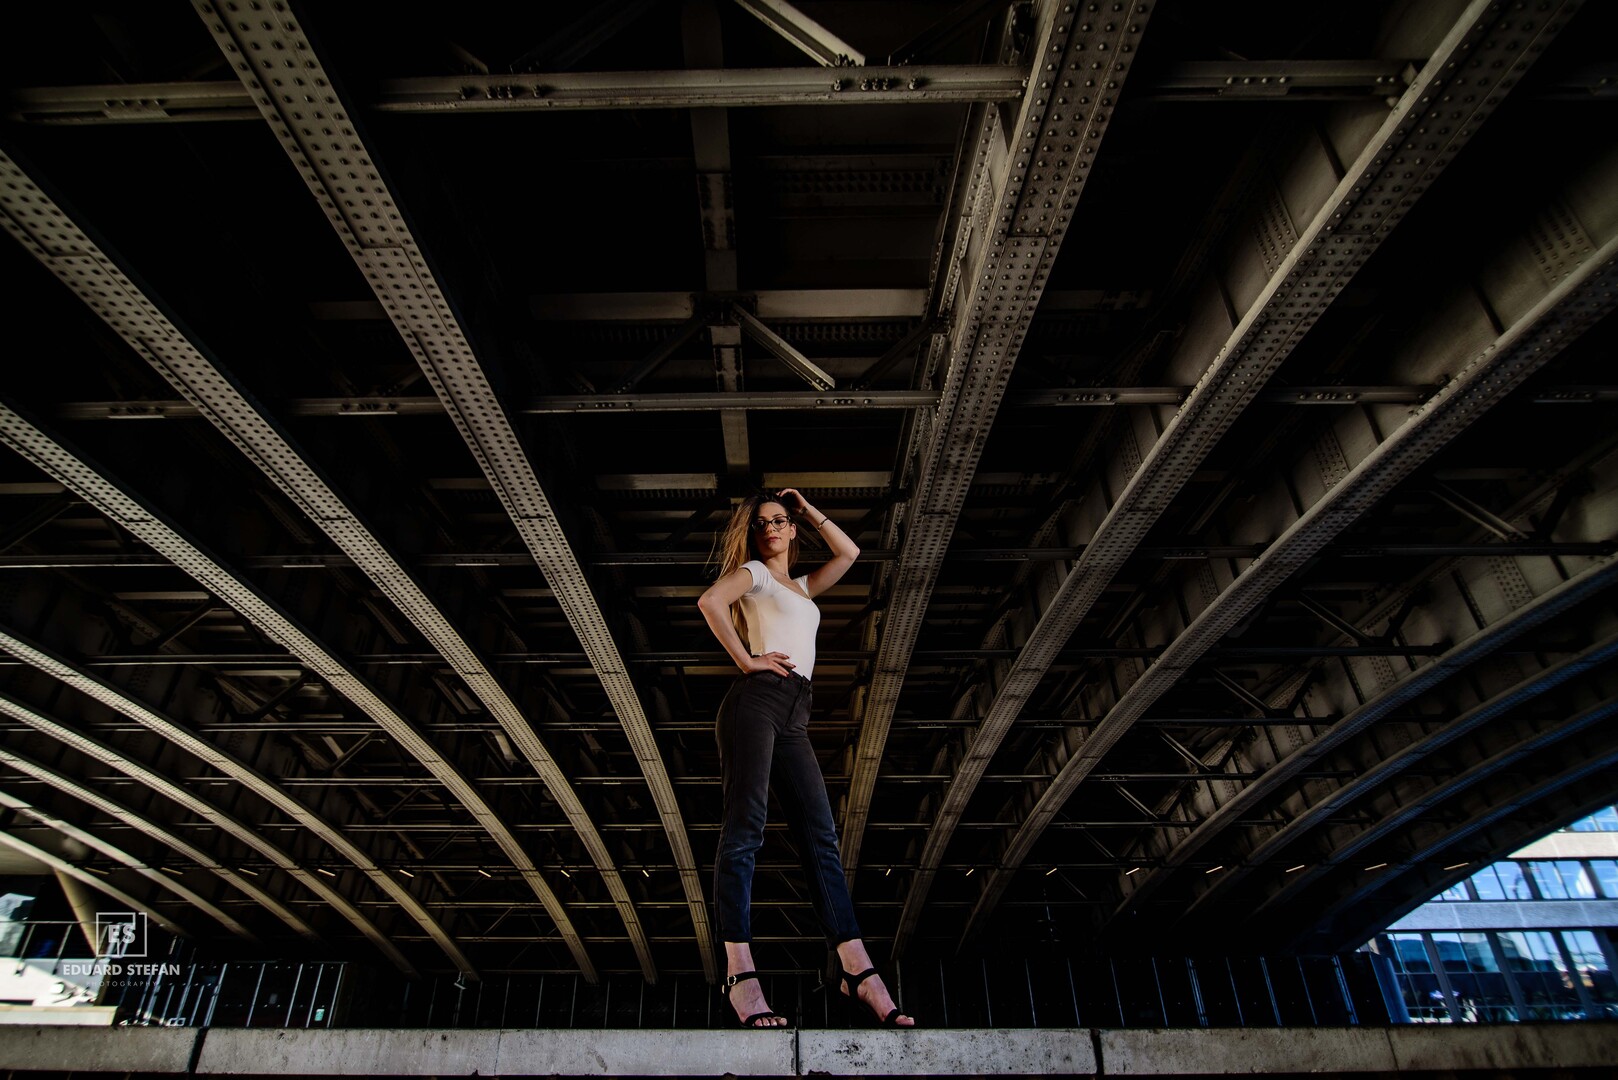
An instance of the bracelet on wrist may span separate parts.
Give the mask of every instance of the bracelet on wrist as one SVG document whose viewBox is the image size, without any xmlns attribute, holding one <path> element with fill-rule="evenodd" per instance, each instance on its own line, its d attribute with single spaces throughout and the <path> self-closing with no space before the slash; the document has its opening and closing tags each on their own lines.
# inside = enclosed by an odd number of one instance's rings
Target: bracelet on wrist
<svg viewBox="0 0 1618 1080">
<path fill-rule="evenodd" d="M 817 530 L 823 528 L 825 524 L 829 521 L 829 516 L 823 516 L 821 522 L 816 525 Z"/>
</svg>

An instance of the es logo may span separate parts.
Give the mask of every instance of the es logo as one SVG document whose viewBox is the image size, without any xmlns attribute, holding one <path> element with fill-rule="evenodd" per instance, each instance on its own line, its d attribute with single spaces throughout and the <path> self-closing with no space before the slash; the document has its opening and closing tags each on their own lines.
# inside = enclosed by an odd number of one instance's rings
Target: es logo
<svg viewBox="0 0 1618 1080">
<path fill-rule="evenodd" d="M 141 912 L 108 912 L 96 914 L 97 956 L 104 958 L 143 958 L 147 956 L 148 932 L 147 914 Z"/>
</svg>

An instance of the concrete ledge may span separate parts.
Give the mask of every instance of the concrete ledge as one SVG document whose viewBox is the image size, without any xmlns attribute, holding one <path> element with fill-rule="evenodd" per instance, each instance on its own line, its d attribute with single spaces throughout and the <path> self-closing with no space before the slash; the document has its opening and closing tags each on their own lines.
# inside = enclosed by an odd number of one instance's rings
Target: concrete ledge
<svg viewBox="0 0 1618 1080">
<path fill-rule="evenodd" d="M 1170 1029 L 1108 1030 L 1098 1033 L 1102 1059 L 1108 1076 L 1156 1076 L 1342 1072 L 1389 1073 L 1397 1068 L 1396 1057 L 1389 1044 L 1388 1028 L 1310 1028 L 1253 1029 Z"/>
<path fill-rule="evenodd" d="M 93 1006 L 87 1005 L 57 1006 L 0 1005 L 0 1025 L 47 1026 L 74 1026 L 111 1027 L 116 1017 L 117 1009 L 113 1006 Z"/>
<path fill-rule="evenodd" d="M 1618 1024 L 1609 1022 L 1519 1023 L 1499 1026 L 1462 1025 L 1423 1025 L 1388 1028 L 1387 1036 L 1399 1069 L 1406 1071 L 1473 1070 L 1484 1071 L 1535 1068 L 1577 1068 L 1605 1070 L 1606 1075 L 1618 1074 Z"/>
<path fill-rule="evenodd" d="M 588 1031 L 509 1030 L 500 1032 L 498 1062 L 502 1075 L 598 1075 L 699 1076 L 726 1073 L 741 1076 L 791 1076 L 795 1074 L 795 1032 L 786 1029 L 749 1031 L 733 1030 L 646 1030 Z"/>
<path fill-rule="evenodd" d="M 198 1074 L 363 1075 L 497 1075 L 498 1031 L 482 1030 L 404 1029 L 227 1029 L 209 1029 L 197 1065 Z"/>
<path fill-rule="evenodd" d="M 1020 1075 L 1198 1076 L 1287 1074 L 1500 1076 L 1526 1070 L 1554 1070 L 1612 1077 L 1618 1058 L 1618 1022 L 1573 1022 L 1561 1024 L 1405 1026 L 1390 1028 L 1102 1030 L 1080 1029 L 948 1029 L 835 1031 L 582 1030 L 224 1029 L 0 1027 L 0 1071 L 186 1074 L 195 1051 L 198 1075 L 603 1076 Z"/>
<path fill-rule="evenodd" d="M 1097 1072 L 1093 1041 L 1088 1029 L 957 1029 L 898 1031 L 872 1029 L 847 1031 L 806 1030 L 799 1033 L 799 1075 L 1018 1075 L 1089 1074 Z"/>
<path fill-rule="evenodd" d="M 186 1073 L 196 1041 L 202 1036 L 201 1030 L 178 1028 L 98 1028 L 51 1026 L 11 1026 L 0 1028 L 0 1071 L 17 1070 L 95 1072 Z"/>
</svg>

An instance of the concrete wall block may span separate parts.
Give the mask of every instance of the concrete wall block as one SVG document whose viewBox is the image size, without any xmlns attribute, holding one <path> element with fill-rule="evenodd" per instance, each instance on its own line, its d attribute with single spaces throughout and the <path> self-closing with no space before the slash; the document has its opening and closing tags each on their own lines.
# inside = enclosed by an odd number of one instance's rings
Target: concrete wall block
<svg viewBox="0 0 1618 1080">
<path fill-rule="evenodd" d="M 794 1074 L 794 1032 L 788 1029 L 751 1031 L 671 1030 L 615 1030 L 609 1031 L 524 1029 L 500 1031 L 497 1075 L 685 1075 L 790 1076 Z"/>
<path fill-rule="evenodd" d="M 1471 1025 L 1429 1025 L 1399 1026 L 1388 1029 L 1389 1041 L 1400 1071 L 1442 1070 L 1462 1073 L 1472 1070 L 1512 1070 L 1534 1068 L 1610 1068 L 1618 1058 L 1618 1022 L 1586 1022 L 1582 1023 L 1528 1023 L 1493 1026 Z"/>
<path fill-rule="evenodd" d="M 488 1075 L 496 1073 L 497 1041 L 483 1030 L 307 1029 L 213 1029 L 209 1031 L 197 1067 L 198 1074 L 361 1075 Z"/>
<path fill-rule="evenodd" d="M 806 1030 L 799 1033 L 799 1073 L 806 1076 L 821 1073 L 836 1075 L 1082 1075 L 1096 1072 L 1093 1044 L 1087 1029 L 969 1029 L 904 1031 L 867 1029 L 850 1031 Z"/>
<path fill-rule="evenodd" d="M 200 1030 L 177 1028 L 95 1028 L 52 1026 L 9 1026 L 0 1028 L 0 1071 L 17 1070 L 136 1073 L 186 1073 L 195 1041 L 203 1035 Z"/>
<path fill-rule="evenodd" d="M 1316 1029 L 1275 1029 L 1105 1030 L 1100 1033 L 1102 1058 L 1107 1076 L 1143 1076 L 1196 1074 L 1215 1075 L 1384 1072 L 1394 1071 L 1396 1059 L 1388 1043 L 1387 1029 L 1320 1028 Z"/>
</svg>

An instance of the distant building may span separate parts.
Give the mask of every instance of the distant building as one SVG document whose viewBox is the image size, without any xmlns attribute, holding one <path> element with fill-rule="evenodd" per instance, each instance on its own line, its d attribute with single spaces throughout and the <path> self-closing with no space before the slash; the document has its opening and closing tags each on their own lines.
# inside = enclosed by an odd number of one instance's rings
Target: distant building
<svg viewBox="0 0 1618 1080">
<path fill-rule="evenodd" d="M 1510 859 L 1489 865 L 1428 901 L 1378 935 L 1366 947 L 1375 957 L 1393 1019 L 1420 1023 L 1497 1022 L 1618 1018 L 1618 952 L 1613 935 L 1618 926 L 1618 808 L 1609 807 L 1514 853 Z"/>
</svg>

